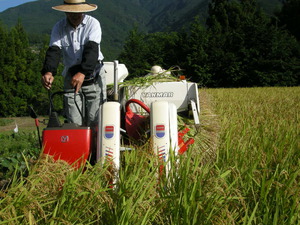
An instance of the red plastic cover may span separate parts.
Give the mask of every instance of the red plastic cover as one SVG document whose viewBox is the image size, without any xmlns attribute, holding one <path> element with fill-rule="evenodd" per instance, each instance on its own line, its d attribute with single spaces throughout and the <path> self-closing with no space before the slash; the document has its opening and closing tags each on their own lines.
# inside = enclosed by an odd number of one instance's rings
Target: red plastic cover
<svg viewBox="0 0 300 225">
<path fill-rule="evenodd" d="M 78 127 L 73 129 L 53 128 L 48 128 L 44 129 L 43 134 L 43 153 L 53 156 L 55 160 L 63 160 L 74 166 L 75 168 L 79 168 L 84 165 L 89 156 L 91 149 L 91 129 L 88 127 Z"/>
</svg>

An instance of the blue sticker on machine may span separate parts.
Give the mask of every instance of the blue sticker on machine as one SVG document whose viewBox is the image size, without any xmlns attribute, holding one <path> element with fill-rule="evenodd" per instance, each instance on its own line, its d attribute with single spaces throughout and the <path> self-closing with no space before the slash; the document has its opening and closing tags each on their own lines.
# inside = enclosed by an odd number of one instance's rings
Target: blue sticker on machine
<svg viewBox="0 0 300 225">
<path fill-rule="evenodd" d="M 161 124 L 160 125 L 156 125 L 155 130 L 156 137 L 161 138 L 163 138 L 165 135 L 165 125 Z"/>
<path fill-rule="evenodd" d="M 110 125 L 109 126 L 105 126 L 105 133 L 104 131 L 105 135 L 105 138 L 109 139 L 113 138 L 114 134 L 114 126 Z"/>
</svg>

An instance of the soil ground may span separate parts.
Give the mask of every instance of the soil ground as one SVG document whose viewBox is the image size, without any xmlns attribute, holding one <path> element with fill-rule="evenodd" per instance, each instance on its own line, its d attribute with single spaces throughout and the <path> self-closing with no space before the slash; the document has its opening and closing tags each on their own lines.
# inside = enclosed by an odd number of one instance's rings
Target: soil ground
<svg viewBox="0 0 300 225">
<path fill-rule="evenodd" d="M 6 120 L 10 120 L 12 121 L 8 124 L 4 126 L 0 126 L 0 133 L 13 133 L 16 126 L 16 125 L 18 126 L 18 130 L 19 132 L 26 131 L 34 131 L 36 130 L 35 121 L 30 117 L 7 117 L 9 118 L 5 118 Z M 39 123 L 39 124 L 41 131 L 44 127 L 45 129 L 45 125 L 41 123 Z M 42 120 L 44 118 L 39 118 L 39 120 Z M 0 119 L 5 119 L 3 118 L 0 118 Z"/>
</svg>

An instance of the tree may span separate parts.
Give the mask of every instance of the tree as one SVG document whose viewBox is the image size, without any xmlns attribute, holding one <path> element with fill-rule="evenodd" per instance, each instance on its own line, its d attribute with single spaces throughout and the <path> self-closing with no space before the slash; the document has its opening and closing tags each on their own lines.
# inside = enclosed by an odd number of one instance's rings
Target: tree
<svg viewBox="0 0 300 225">
<path fill-rule="evenodd" d="M 15 27 L 11 28 L 11 30 L 6 30 L 0 26 L 0 83 L 1 87 L 0 92 L 0 117 L 15 116 L 23 116 L 28 115 L 28 105 L 32 105 L 39 110 L 36 110 L 40 113 L 46 114 L 47 112 L 46 108 L 48 108 L 47 93 L 46 91 L 42 91 L 43 89 L 40 82 L 40 69 L 42 65 L 43 58 L 39 56 L 38 52 L 29 46 L 27 35 L 20 21 L 19 20 Z M 55 82 L 59 84 L 61 82 Z"/>
<path fill-rule="evenodd" d="M 215 87 L 242 87 L 265 86 L 290 86 L 299 85 L 300 52 L 299 45 L 295 38 L 282 29 L 273 24 L 271 20 L 258 6 L 255 0 L 241 0 L 237 1 L 227 0 L 212 0 L 209 6 L 209 15 L 205 28 L 197 17 L 191 25 L 189 31 L 175 32 L 168 33 L 164 32 L 149 34 L 138 33 L 137 28 L 131 31 L 120 58 L 126 63 L 132 76 L 140 76 L 145 74 L 145 71 L 155 64 L 161 65 L 165 68 L 175 65 L 179 65 L 184 71 L 191 81 L 198 82 L 200 86 Z"/>
<path fill-rule="evenodd" d="M 142 76 L 146 75 L 153 65 L 159 65 L 163 67 L 168 69 L 173 66 L 178 64 L 180 61 L 179 52 L 181 46 L 178 46 L 179 35 L 175 32 L 165 33 L 161 32 L 149 34 L 145 34 L 141 33 L 135 27 L 130 33 L 128 38 L 125 43 L 123 51 L 120 55 L 119 59 L 126 64 L 130 73 L 130 78 L 135 77 Z"/>
<path fill-rule="evenodd" d="M 276 13 L 277 16 L 279 20 L 279 24 L 283 27 L 287 29 L 290 33 L 296 37 L 299 42 L 300 40 L 300 29 L 299 25 L 300 17 L 300 0 L 287 0 L 283 1 L 283 6 L 280 12 Z"/>
<path fill-rule="evenodd" d="M 195 21 L 191 24 L 190 29 L 190 33 L 188 37 L 184 39 L 186 44 L 181 46 L 185 48 L 185 52 L 186 58 L 185 56 L 186 63 L 183 61 L 182 65 L 186 72 L 187 77 L 191 79 L 192 81 L 196 82 L 201 86 L 211 86 L 212 82 L 212 74 L 211 74 L 207 64 L 209 56 L 206 51 L 207 51 L 210 41 L 206 31 L 204 27 L 200 21 L 199 18 L 195 18 Z"/>
<path fill-rule="evenodd" d="M 212 75 L 213 82 L 213 86 L 218 87 L 264 86 L 281 85 L 297 85 L 297 75 L 299 72 L 297 68 L 299 64 L 299 47 L 293 38 L 271 24 L 271 20 L 259 9 L 254 0 L 243 0 L 239 2 L 223 0 L 213 0 L 209 8 L 209 17 L 207 22 L 210 39 L 210 44 L 206 51 L 209 56 L 207 64 Z"/>
<path fill-rule="evenodd" d="M 119 58 L 121 62 L 126 63 L 131 78 L 134 77 L 140 76 L 141 74 L 145 74 L 145 68 L 149 67 L 145 61 L 146 50 L 146 46 L 144 42 L 144 40 L 145 34 L 139 32 L 137 27 L 136 27 L 132 30 L 131 30 L 127 39 L 125 42 L 123 50 L 120 55 Z"/>
</svg>

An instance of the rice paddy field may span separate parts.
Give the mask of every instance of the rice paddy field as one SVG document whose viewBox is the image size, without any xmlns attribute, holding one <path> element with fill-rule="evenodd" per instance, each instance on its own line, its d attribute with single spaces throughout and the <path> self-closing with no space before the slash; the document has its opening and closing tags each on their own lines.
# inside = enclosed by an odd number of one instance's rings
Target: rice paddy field
<svg viewBox="0 0 300 225">
<path fill-rule="evenodd" d="M 196 140 L 195 144 L 183 155 L 171 162 L 173 166 L 167 179 L 158 175 L 159 165 L 156 158 L 151 152 L 147 143 L 136 151 L 126 152 L 122 155 L 122 164 L 117 185 L 111 187 L 109 170 L 105 167 L 87 165 L 84 171 L 73 171 L 71 167 L 62 162 L 56 163 L 43 157 L 33 164 L 27 161 L 28 176 L 12 176 L 10 185 L 0 190 L 0 224 L 198 224 L 300 224 L 300 93 L 300 87 L 271 87 L 265 88 L 216 89 L 200 89 L 201 112 L 200 116 L 201 124 L 199 129 L 194 128 L 191 121 L 179 118 L 181 125 L 186 122 L 191 129 L 189 136 Z"/>
</svg>

